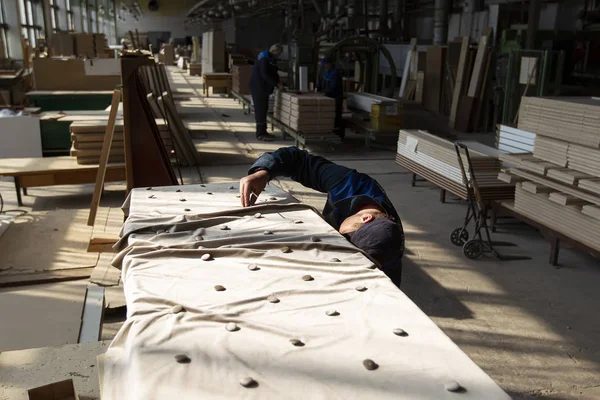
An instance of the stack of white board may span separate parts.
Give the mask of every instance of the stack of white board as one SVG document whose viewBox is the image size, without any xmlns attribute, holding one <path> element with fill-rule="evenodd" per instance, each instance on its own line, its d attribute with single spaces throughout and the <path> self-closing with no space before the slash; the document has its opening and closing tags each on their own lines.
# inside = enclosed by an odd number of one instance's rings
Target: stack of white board
<svg viewBox="0 0 600 400">
<path fill-rule="evenodd" d="M 536 138 L 536 134 L 534 133 L 504 125 L 497 125 L 496 146 L 499 150 L 509 154 L 520 153 L 529 153 L 533 151 L 534 147 L 534 142 Z"/>
<path fill-rule="evenodd" d="M 457 154 L 453 143 L 433 135 L 428 132 L 419 130 L 400 130 L 399 137 L 396 162 L 410 171 L 447 190 L 463 198 L 467 197 L 466 187 L 462 174 Z M 512 199 L 515 185 L 498 180 L 498 174 L 503 163 L 498 158 L 477 150 L 474 145 L 469 151 L 470 160 L 481 195 L 487 199 Z M 467 177 L 471 178 L 465 153 L 461 149 L 461 157 Z"/>
<path fill-rule="evenodd" d="M 288 93 L 278 92 L 275 97 L 274 117 L 280 122 L 296 131 L 307 133 L 326 133 L 334 129 L 335 111 L 335 100 L 316 93 L 304 92 Z"/>
</svg>

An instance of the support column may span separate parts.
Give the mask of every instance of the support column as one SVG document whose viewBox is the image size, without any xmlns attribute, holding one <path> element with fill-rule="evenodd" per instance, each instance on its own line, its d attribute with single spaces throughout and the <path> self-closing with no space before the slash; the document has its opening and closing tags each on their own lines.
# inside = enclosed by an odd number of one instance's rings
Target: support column
<svg viewBox="0 0 600 400">
<path fill-rule="evenodd" d="M 447 43 L 448 25 L 448 0 L 435 0 L 434 6 L 433 29 L 433 45 L 442 45 Z"/>
<path fill-rule="evenodd" d="M 526 49 L 534 49 L 535 45 L 535 39 L 539 24 L 540 12 L 540 0 L 530 0 L 528 16 L 528 25 L 526 41 Z"/>
</svg>

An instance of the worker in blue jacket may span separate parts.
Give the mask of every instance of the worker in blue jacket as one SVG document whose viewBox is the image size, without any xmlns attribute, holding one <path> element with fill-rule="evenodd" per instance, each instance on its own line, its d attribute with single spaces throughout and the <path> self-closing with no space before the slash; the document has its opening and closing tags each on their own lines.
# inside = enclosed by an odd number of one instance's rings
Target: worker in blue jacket
<svg viewBox="0 0 600 400">
<path fill-rule="evenodd" d="M 336 229 L 355 245 L 369 255 L 390 278 L 399 286 L 402 264 L 401 260 L 404 249 L 404 234 L 400 218 L 384 190 L 377 181 L 367 175 L 334 163 L 322 157 L 311 155 L 305 150 L 300 150 L 296 147 L 279 148 L 274 153 L 264 153 L 250 168 L 247 176 L 241 179 L 240 185 L 241 205 L 245 207 L 253 205 L 270 180 L 281 176 L 289 177 L 305 186 L 328 194 L 327 202 L 322 213 L 327 222 Z"/>
<path fill-rule="evenodd" d="M 267 133 L 267 125 L 266 120 L 269 102 L 269 97 L 273 92 L 275 87 L 282 90 L 283 86 L 279 80 L 277 62 L 277 58 L 281 55 L 283 47 L 279 44 L 274 44 L 269 49 L 260 53 L 257 60 L 254 65 L 250 81 L 250 89 L 253 102 L 256 125 L 256 138 L 265 141 L 273 141 L 275 137 Z"/>
<path fill-rule="evenodd" d="M 317 86 L 317 91 L 322 92 L 328 97 L 335 99 L 335 112 L 334 133 L 338 135 L 343 139 L 345 135 L 345 131 L 342 118 L 343 98 L 343 90 L 342 77 L 337 68 L 336 68 L 332 59 L 328 57 L 324 57 L 321 61 L 321 65 L 323 68 L 323 72 L 322 77 Z"/>
</svg>

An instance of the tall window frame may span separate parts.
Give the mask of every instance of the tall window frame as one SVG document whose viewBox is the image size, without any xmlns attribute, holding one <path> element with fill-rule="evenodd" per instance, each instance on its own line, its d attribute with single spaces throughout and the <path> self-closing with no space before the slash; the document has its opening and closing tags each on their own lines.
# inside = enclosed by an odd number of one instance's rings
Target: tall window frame
<svg viewBox="0 0 600 400">
<path fill-rule="evenodd" d="M 18 4 L 20 20 L 21 32 L 24 37 L 29 40 L 31 46 L 36 47 L 38 38 L 44 38 L 44 32 L 43 20 L 38 22 L 41 4 L 38 0 L 19 0 Z"/>
<path fill-rule="evenodd" d="M 5 58 L 10 58 L 10 53 L 8 39 L 8 30 L 9 28 L 6 22 L 5 7 L 4 0 L 0 0 L 0 57 Z"/>
<path fill-rule="evenodd" d="M 71 6 L 71 0 L 65 0 L 65 13 L 67 25 L 67 31 L 72 32 L 76 31 L 75 30 L 74 22 L 73 18 L 74 16 L 74 12 Z"/>
<path fill-rule="evenodd" d="M 51 19 L 52 29 L 55 33 L 60 31 L 59 16 L 60 7 L 57 5 L 57 1 L 55 0 L 48 0 L 49 2 L 49 9 L 51 17 Z"/>
</svg>

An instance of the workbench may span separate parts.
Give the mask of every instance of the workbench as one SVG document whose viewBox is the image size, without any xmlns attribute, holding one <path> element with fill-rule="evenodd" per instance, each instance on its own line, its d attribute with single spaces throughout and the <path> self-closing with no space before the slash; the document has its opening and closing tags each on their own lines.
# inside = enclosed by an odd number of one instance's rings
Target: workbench
<svg viewBox="0 0 600 400">
<path fill-rule="evenodd" d="M 17 196 L 18 205 L 22 206 L 21 188 L 23 190 L 23 195 L 27 195 L 27 188 L 34 187 L 94 183 L 97 177 L 98 165 L 78 165 L 75 157 L 66 156 L 64 157 L 34 158 L 11 158 L 0 159 L 0 176 L 8 176 L 13 177 Z M 105 182 L 125 181 L 125 168 L 124 164 L 109 164 L 107 168 Z"/>
<path fill-rule="evenodd" d="M 226 88 L 227 92 L 227 96 L 229 97 L 232 85 L 231 78 L 232 75 L 229 73 L 203 73 L 203 92 L 205 96 L 209 96 L 209 87 L 218 88 Z"/>
<path fill-rule="evenodd" d="M 110 105 L 113 92 L 112 90 L 93 91 L 31 91 L 26 93 L 32 104 L 40 108 L 44 111 L 75 110 L 100 110 L 104 109 Z"/>
<path fill-rule="evenodd" d="M 401 291 L 366 256 L 323 220 L 319 212 L 298 202 L 273 184 L 269 185 L 253 207 L 240 208 L 239 183 L 230 183 L 133 189 L 123 207 L 128 216 L 115 249 L 119 252 L 113 262 L 122 272 L 128 318 L 106 352 L 104 360 L 102 396 L 104 400 L 161 398 L 194 399 L 202 398 L 323 399 L 471 399 L 506 400 L 511 398 L 463 352 Z"/>
</svg>

